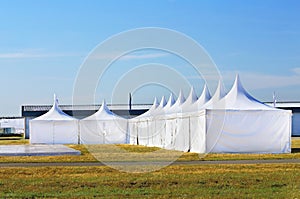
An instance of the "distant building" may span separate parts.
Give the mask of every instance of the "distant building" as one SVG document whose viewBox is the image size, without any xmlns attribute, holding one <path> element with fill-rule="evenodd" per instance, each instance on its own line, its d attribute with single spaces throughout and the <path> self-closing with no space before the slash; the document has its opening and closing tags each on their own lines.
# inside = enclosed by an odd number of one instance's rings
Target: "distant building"
<svg viewBox="0 0 300 199">
<path fill-rule="evenodd" d="M 300 102 L 276 102 L 276 108 L 278 108 L 288 110 L 292 110 L 293 115 L 292 116 L 292 136 L 300 136 Z M 271 103 L 267 103 L 268 105 L 272 106 L 275 104 Z"/>
<path fill-rule="evenodd" d="M 6 134 L 24 134 L 25 130 L 25 122 L 24 118 L 20 117 L 1 117 L 0 120 L 0 133 L 1 135 Z"/>
</svg>

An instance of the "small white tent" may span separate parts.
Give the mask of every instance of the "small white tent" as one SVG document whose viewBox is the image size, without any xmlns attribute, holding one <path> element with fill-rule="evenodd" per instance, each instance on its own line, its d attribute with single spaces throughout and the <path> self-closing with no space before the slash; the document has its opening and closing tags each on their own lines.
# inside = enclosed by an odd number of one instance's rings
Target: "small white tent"
<svg viewBox="0 0 300 199">
<path fill-rule="evenodd" d="M 58 106 L 58 101 L 54 95 L 54 103 L 51 109 L 45 114 L 30 121 L 30 143 L 33 144 L 78 144 L 78 120 L 64 113 Z"/>
<path fill-rule="evenodd" d="M 109 110 L 104 100 L 100 109 L 94 114 L 88 117 L 83 119 L 79 122 L 80 124 L 80 143 L 85 144 L 124 144 L 128 142 L 127 129 L 127 120 L 123 118 L 116 115 Z"/>
<path fill-rule="evenodd" d="M 266 105 L 253 98 L 243 87 L 237 75 L 234 85 L 228 94 L 216 104 L 208 106 L 206 109 L 207 139 L 207 152 L 228 153 L 226 152 L 235 153 L 286 153 L 290 152 L 291 122 L 291 112 L 289 111 L 277 109 Z"/>
</svg>

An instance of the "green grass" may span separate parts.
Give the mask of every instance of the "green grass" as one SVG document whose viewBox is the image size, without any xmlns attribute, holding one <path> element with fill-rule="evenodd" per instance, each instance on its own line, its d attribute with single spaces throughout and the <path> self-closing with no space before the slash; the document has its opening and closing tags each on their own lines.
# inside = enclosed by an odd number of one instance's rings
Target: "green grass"
<svg viewBox="0 0 300 199">
<path fill-rule="evenodd" d="M 200 165 L 178 166 L 170 166 L 154 172 L 141 174 L 120 172 L 108 167 L 44 167 L 22 168 L 5 168 L 0 170 L 0 198 L 6 197 L 31 198 L 35 197 L 68 198 L 88 197 L 121 198 L 297 198 L 300 194 L 300 164 L 270 164 L 268 165 Z"/>
<path fill-rule="evenodd" d="M 176 161 L 184 161 L 207 160 L 244 160 L 267 159 L 300 159 L 300 139 L 292 139 L 292 149 L 293 153 L 287 154 L 206 154 L 186 153 L 175 151 L 165 150 L 155 147 L 150 147 L 127 145 L 124 144 L 120 145 L 97 145 L 93 146 L 78 145 L 68 145 L 68 146 L 77 150 L 81 151 L 82 154 L 79 156 L 48 156 L 36 157 L 32 156 L 14 157 L 0 156 L 0 162 L 92 162 L 100 160 L 101 161 Z M 28 140 L 20 139 L 18 140 L 0 140 L 0 145 L 7 145 L 11 144 L 16 145 L 20 145 L 29 144 Z"/>
<path fill-rule="evenodd" d="M 300 192 L 300 164 L 256 164 L 252 165 L 185 165 L 169 166 L 152 172 L 142 173 L 130 173 L 122 172 L 105 166 L 99 167 L 50 167 L 4 168 L 0 168 L 0 198 L 38 198 L 42 197 L 57 198 L 90 198 L 94 197 L 101 198 L 299 198 Z M 292 146 L 294 153 L 290 154 L 209 154 L 203 157 L 193 153 L 182 153 L 178 161 L 197 160 L 260 159 L 299 158 L 300 139 L 292 140 Z M 90 162 L 96 160 L 85 146 L 81 145 L 68 145 L 71 147 L 81 151 L 83 155 L 77 156 L 27 157 L 0 157 L 0 162 Z M 135 156 L 151 158 L 150 152 L 155 152 L 159 154 L 155 158 L 161 160 L 168 158 L 168 155 L 178 155 L 178 152 L 163 150 L 153 147 L 148 147 L 125 145 L 118 145 L 118 148 L 133 154 L 131 157 L 122 156 L 123 159 L 116 161 L 122 161 L 127 160 Z M 115 156 L 111 150 L 112 145 L 105 145 L 95 149 L 101 151 L 100 155 L 108 159 Z M 28 140 L 0 140 L 0 144 L 28 144 Z"/>
</svg>

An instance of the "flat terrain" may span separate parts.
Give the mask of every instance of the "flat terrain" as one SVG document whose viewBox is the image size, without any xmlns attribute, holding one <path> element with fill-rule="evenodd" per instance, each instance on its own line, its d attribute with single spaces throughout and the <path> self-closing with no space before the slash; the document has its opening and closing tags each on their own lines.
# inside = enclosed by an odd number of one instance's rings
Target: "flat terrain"
<svg viewBox="0 0 300 199">
<path fill-rule="evenodd" d="M 15 163 L 36 165 L 13 167 L 5 166 L 0 168 L 0 198 L 30 198 L 39 197 L 62 198 L 76 198 L 81 197 L 90 198 L 94 197 L 99 198 L 300 198 L 300 164 L 296 163 L 300 158 L 300 139 L 293 139 L 292 148 L 294 153 L 288 154 L 215 154 L 201 155 L 190 153 L 181 153 L 159 149 L 154 147 L 150 148 L 138 146 L 118 145 L 124 150 L 135 155 L 122 159 L 117 159 L 114 164 L 125 164 L 133 158 L 146 156 L 145 162 L 157 159 L 158 163 L 168 160 L 168 155 L 172 157 L 179 155 L 179 159 L 172 165 L 149 172 L 141 173 L 129 173 L 105 166 L 98 166 L 97 159 L 102 158 L 110 161 L 115 154 L 108 154 L 112 146 L 106 146 L 92 155 L 84 145 L 69 145 L 81 151 L 82 155 L 78 156 L 12 157 L 0 157 L 0 164 L 8 164 Z M 28 144 L 27 140 L 11 140 L 9 141 L 0 141 L 0 144 Z M 156 151 L 162 151 L 155 157 L 148 155 Z M 128 165 L 129 166 L 140 168 L 140 165 Z M 263 161 L 258 163 L 252 162 L 258 160 Z M 288 160 L 294 163 L 283 163 Z M 199 164 L 204 162 L 207 164 Z"/>
<path fill-rule="evenodd" d="M 32 198 L 30 197 L 72 198 L 85 197 L 90 198 L 94 197 L 113 198 L 221 198 L 297 198 L 300 194 L 300 164 L 261 164 L 259 165 L 190 165 L 170 166 L 153 172 L 137 174 L 133 173 L 120 172 L 114 169 L 107 167 L 42 167 L 20 168 L 8 168 L 0 170 L 0 197 L 19 197 Z"/>
</svg>

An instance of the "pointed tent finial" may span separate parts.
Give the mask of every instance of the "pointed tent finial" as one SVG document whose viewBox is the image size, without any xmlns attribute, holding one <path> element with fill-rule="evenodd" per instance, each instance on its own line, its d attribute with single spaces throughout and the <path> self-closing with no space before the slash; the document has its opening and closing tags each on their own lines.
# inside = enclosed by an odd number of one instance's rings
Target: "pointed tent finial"
<svg viewBox="0 0 300 199">
<path fill-rule="evenodd" d="M 198 98 L 196 94 L 193 86 L 192 85 L 188 98 L 187 96 L 187 101 L 188 99 L 191 103 L 195 103 L 193 102 L 197 101 Z"/>
<path fill-rule="evenodd" d="M 54 92 L 54 96 L 53 100 L 54 98 L 54 103 L 53 104 L 54 106 L 58 106 L 59 102 L 56 94 Z"/>
<path fill-rule="evenodd" d="M 107 100 L 103 99 L 102 104 L 102 106 L 106 106 L 106 101 Z"/>
<path fill-rule="evenodd" d="M 275 91 L 273 93 L 273 107 L 276 108 L 277 99 Z"/>
<path fill-rule="evenodd" d="M 166 104 L 165 96 L 162 96 L 159 106 L 162 107 L 164 107 Z"/>
<path fill-rule="evenodd" d="M 185 100 L 184 94 L 183 93 L 181 89 L 180 89 L 178 97 L 176 101 L 177 102 L 178 100 L 178 103 L 182 104 Z"/>
<path fill-rule="evenodd" d="M 171 107 L 175 102 L 175 100 L 173 96 L 173 93 L 171 93 L 167 103 L 166 106 L 167 107 Z"/>
<path fill-rule="evenodd" d="M 99 110 L 100 112 L 108 108 L 107 107 L 107 106 L 105 98 L 104 100 L 103 98 L 100 109 Z"/>
<path fill-rule="evenodd" d="M 211 97 L 212 97 L 206 84 L 205 84 L 203 88 L 203 90 L 198 100 L 198 101 L 202 101 L 200 102 L 205 103 L 211 99 Z"/>
<path fill-rule="evenodd" d="M 241 85 L 241 83 L 240 78 L 238 73 L 237 72 L 235 79 L 235 83 L 237 86 Z"/>
<path fill-rule="evenodd" d="M 154 106 L 157 106 L 158 104 L 157 98 L 155 96 L 153 103 Z"/>
<path fill-rule="evenodd" d="M 222 83 L 221 78 L 218 83 L 217 89 L 216 89 L 215 93 L 212 98 L 213 100 L 217 100 L 217 101 L 224 97 L 226 94 L 224 87 Z"/>
</svg>

